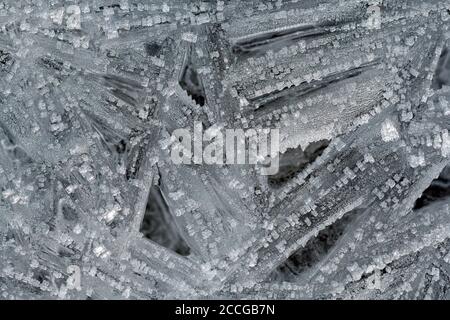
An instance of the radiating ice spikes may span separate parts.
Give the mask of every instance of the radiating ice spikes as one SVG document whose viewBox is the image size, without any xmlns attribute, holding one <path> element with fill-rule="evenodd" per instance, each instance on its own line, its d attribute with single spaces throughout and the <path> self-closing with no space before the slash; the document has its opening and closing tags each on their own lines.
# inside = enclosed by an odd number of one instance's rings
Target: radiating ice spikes
<svg viewBox="0 0 450 320">
<path fill-rule="evenodd" d="M 174 0 L 8 1 L 0 3 L 0 257 L 0 294 L 3 299 L 149 299 L 204 298 L 447 299 L 450 282 L 449 227 L 450 86 L 449 41 L 450 2 L 445 0 L 307 0 L 196 1 Z M 216 137 L 227 129 L 248 130 L 279 129 L 279 156 L 279 171 L 269 176 L 261 175 L 261 163 L 201 163 L 196 153 L 185 165 L 173 161 L 173 149 L 187 142 L 174 136 L 178 129 L 192 130 L 197 125 L 208 136 Z M 252 150 L 247 145 L 242 154 L 249 156 Z"/>
</svg>

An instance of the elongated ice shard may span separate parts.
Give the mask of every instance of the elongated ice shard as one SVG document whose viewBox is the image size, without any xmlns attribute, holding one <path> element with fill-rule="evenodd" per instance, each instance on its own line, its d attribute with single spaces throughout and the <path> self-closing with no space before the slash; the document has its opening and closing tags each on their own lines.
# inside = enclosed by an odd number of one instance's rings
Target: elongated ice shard
<svg viewBox="0 0 450 320">
<path fill-rule="evenodd" d="M 25 1 L 9 0 L 0 2 L 0 293 L 1 299 L 202 299 L 206 298 L 353 299 L 449 299 L 450 278 L 450 164 L 450 42 L 449 38 L 450 4 L 448 0 L 228 0 Z"/>
</svg>

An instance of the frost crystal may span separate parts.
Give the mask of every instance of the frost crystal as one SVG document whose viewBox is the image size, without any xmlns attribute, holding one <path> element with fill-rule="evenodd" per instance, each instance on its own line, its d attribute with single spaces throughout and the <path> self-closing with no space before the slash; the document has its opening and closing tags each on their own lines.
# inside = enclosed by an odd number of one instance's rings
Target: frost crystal
<svg viewBox="0 0 450 320">
<path fill-rule="evenodd" d="M 450 3 L 446 0 L 305 0 L 190 1 L 183 0 L 119 1 L 9 0 L 0 3 L 0 292 L 3 299 L 172 299 L 235 298 L 318 299 L 448 299 L 450 290 L 450 144 L 449 140 L 450 120 Z M 280 145 L 249 145 L 262 132 L 276 132 Z M 226 141 L 228 157 L 217 148 L 228 129 L 234 135 Z M 276 162 L 278 170 L 266 177 L 260 173 Z M 206 143 L 210 160 L 206 163 L 200 159 Z M 246 156 L 260 150 L 253 164 L 245 161 Z M 172 151 L 188 152 L 174 163 Z"/>
</svg>

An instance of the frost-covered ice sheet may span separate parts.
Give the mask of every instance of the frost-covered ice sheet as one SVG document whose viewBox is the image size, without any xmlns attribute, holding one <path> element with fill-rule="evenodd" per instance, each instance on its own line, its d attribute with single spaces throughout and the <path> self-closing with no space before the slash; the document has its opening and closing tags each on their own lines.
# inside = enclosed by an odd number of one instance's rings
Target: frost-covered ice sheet
<svg viewBox="0 0 450 320">
<path fill-rule="evenodd" d="M 8 0 L 0 2 L 0 293 L 1 299 L 202 299 L 206 298 L 351 299 L 447 299 L 450 285 L 450 38 L 450 0 L 202 0 L 103 0 L 81 1 Z M 196 121 L 206 128 L 278 128 L 280 133 L 280 172 L 262 177 L 254 165 L 174 164 L 170 155 L 171 135 L 176 129 L 191 127 Z"/>
</svg>

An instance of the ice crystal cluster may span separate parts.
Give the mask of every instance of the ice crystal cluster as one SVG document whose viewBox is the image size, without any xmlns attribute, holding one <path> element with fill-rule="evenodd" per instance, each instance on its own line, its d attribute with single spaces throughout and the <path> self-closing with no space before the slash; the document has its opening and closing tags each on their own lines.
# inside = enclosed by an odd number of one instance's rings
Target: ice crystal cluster
<svg viewBox="0 0 450 320">
<path fill-rule="evenodd" d="M 59 0 L 8 0 L 0 2 L 0 295 L 2 299 L 247 299 L 448 299 L 450 285 L 450 137 L 450 0 Z M 171 132 L 190 126 L 197 120 L 206 128 L 278 128 L 280 133 L 280 170 L 272 176 L 259 175 L 256 165 L 177 165 L 170 159 Z"/>
</svg>

